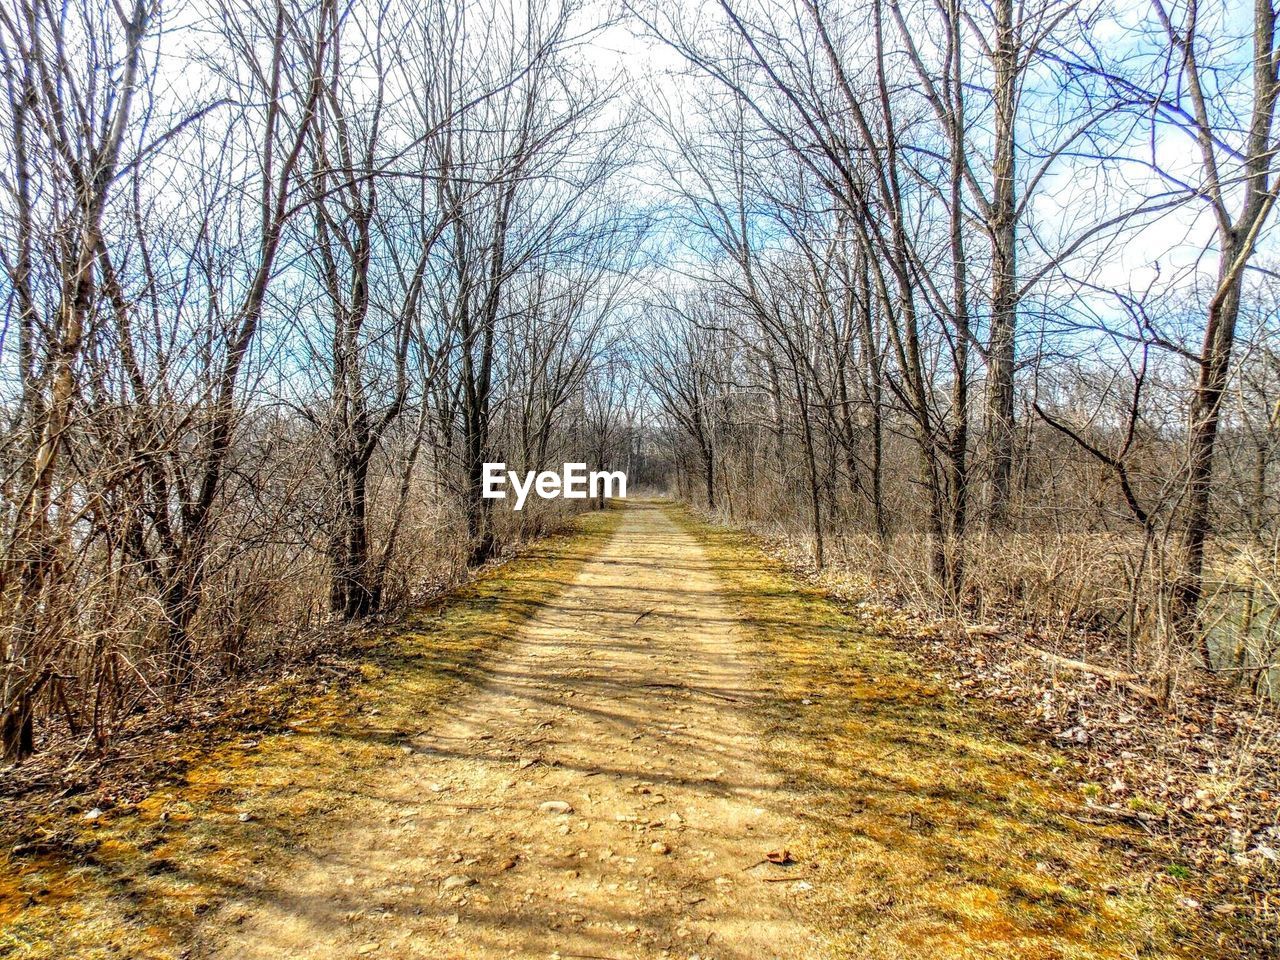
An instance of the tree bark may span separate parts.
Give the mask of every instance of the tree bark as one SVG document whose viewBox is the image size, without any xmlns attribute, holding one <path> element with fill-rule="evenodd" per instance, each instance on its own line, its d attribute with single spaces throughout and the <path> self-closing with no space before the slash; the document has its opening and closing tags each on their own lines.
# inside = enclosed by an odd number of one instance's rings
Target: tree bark
<svg viewBox="0 0 1280 960">
<path fill-rule="evenodd" d="M 1015 35 L 1013 0 L 995 0 L 992 8 L 995 20 L 995 42 L 992 49 L 994 126 L 993 137 L 992 198 L 988 214 L 992 256 L 990 340 L 988 346 L 988 378 L 987 411 L 991 481 L 988 506 L 988 521 L 993 528 L 1006 524 L 1014 456 L 1014 388 L 1017 287 L 1016 243 L 1015 122 L 1017 94 L 1018 52 Z"/>
</svg>

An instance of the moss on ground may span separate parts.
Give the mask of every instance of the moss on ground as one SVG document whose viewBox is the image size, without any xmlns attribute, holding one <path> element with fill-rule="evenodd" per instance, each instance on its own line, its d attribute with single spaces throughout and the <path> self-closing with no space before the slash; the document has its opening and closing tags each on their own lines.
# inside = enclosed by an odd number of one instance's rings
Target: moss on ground
<svg viewBox="0 0 1280 960">
<path fill-rule="evenodd" d="M 0 958 L 174 958 L 186 955 L 186 943 L 203 913 L 219 902 L 252 897 L 275 850 L 307 846 L 310 838 L 338 828 L 401 755 L 401 744 L 427 727 L 434 709 L 460 696 L 481 677 L 480 667 L 547 601 L 572 582 L 582 564 L 601 547 L 618 522 L 618 510 L 583 516 L 572 533 L 543 541 L 521 557 L 480 577 L 437 607 L 358 644 L 359 682 L 291 706 L 282 728 L 235 737 L 210 752 L 176 747 L 172 766 L 184 772 L 136 804 L 115 807 L 94 820 L 49 817 L 36 827 L 57 840 L 48 851 L 24 858 L 0 854 Z"/>
<path fill-rule="evenodd" d="M 1157 839 L 1120 824 L 1094 822 L 1074 786 L 1065 756 L 1024 736 L 1018 719 L 960 703 L 894 643 L 849 613 L 820 588 L 799 581 L 766 555 L 751 536 L 707 524 L 676 510 L 683 526 L 696 534 L 755 638 L 755 666 L 767 692 L 768 752 L 784 778 L 810 797 L 803 813 L 811 833 L 805 844 L 819 865 L 814 884 L 822 894 L 797 901 L 839 956 L 863 959 L 1058 958 L 1065 960 L 1241 956 L 1224 925 L 1207 922 L 1193 903 L 1197 890 L 1163 870 L 1172 852 Z"/>
</svg>

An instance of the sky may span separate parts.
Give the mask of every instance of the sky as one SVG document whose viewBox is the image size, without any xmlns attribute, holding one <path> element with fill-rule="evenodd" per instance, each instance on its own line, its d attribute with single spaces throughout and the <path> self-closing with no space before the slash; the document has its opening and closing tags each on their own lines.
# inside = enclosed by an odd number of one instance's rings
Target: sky
<svg viewBox="0 0 1280 960">
<path fill-rule="evenodd" d="M 1056 257 L 1084 231 L 1135 209 L 1144 200 L 1203 183 L 1202 158 L 1190 130 L 1166 118 L 1156 125 L 1144 120 L 1112 124 L 1126 136 L 1105 146 L 1114 153 L 1106 162 L 1090 154 L 1057 158 L 1034 193 L 1022 262 L 1033 271 L 1046 256 Z M 1157 313 L 1163 304 L 1178 304 L 1217 272 L 1216 224 L 1209 206 L 1191 197 L 1170 209 L 1128 220 L 1122 229 L 1105 231 L 1060 263 L 1064 273 L 1091 286 L 1143 297 Z M 1168 98 L 1186 104 L 1185 84 L 1165 60 L 1165 38 L 1151 0 L 1120 0 L 1081 6 L 1088 17 L 1092 52 L 1073 31 L 1073 19 L 1066 19 L 1061 33 L 1066 56 L 1101 55 L 1108 70 L 1142 78 L 1150 86 L 1163 85 Z M 1248 81 L 1250 4 L 1232 0 L 1222 5 L 1201 5 L 1203 77 L 1215 123 L 1224 138 L 1217 157 L 1228 179 L 1233 165 L 1230 148 L 1242 142 L 1241 128 L 1251 90 Z M 635 95 L 674 104 L 678 111 L 698 85 L 680 54 L 641 32 L 636 21 L 621 21 L 603 32 L 592 44 L 592 60 L 606 68 L 615 64 L 633 78 Z M 1047 63 L 1028 79 L 1021 104 L 1020 125 L 1022 188 L 1039 162 L 1035 152 L 1062 139 L 1061 119 L 1079 109 L 1079 103 L 1063 98 L 1060 65 Z M 1089 311 L 1112 315 L 1116 308 L 1110 297 L 1057 276 L 1048 299 L 1083 298 Z M 931 25 L 920 13 L 922 7 L 903 3 L 908 19 L 919 25 L 918 43 L 928 51 Z M 718 3 L 686 3 L 681 8 L 705 27 L 718 13 Z M 747 0 L 739 5 L 747 14 L 763 5 L 776 9 L 789 7 L 791 0 Z M 637 180 L 662 195 L 661 174 L 643 167 Z M 1275 243 L 1265 234 L 1259 248 L 1258 263 L 1272 259 Z M 1228 188 L 1229 208 L 1239 208 L 1239 185 Z M 1165 3 L 1173 19 L 1181 17 L 1186 5 Z M 970 63 L 982 60 L 975 48 L 965 54 Z M 973 88 L 971 103 L 982 102 L 982 90 Z"/>
</svg>

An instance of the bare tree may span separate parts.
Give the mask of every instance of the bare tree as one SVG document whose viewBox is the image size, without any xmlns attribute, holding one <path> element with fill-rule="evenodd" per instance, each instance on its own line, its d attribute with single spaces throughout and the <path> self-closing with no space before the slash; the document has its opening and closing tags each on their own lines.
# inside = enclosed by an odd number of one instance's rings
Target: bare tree
<svg viewBox="0 0 1280 960">
<path fill-rule="evenodd" d="M 68 625 L 55 623 L 63 531 L 58 529 L 75 508 L 59 495 L 58 472 L 77 397 L 77 369 L 96 302 L 96 269 L 104 251 L 104 219 L 120 170 L 133 162 L 139 119 L 134 109 L 148 81 L 143 51 L 159 19 L 159 6 L 140 2 L 100 11 L 77 7 L 66 15 L 40 2 L 24 2 L 0 12 L 6 84 L 5 127 L 11 137 L 5 148 L 12 165 L 12 178 L 5 177 L 6 213 L 12 216 L 3 247 L 3 261 L 17 314 L 20 399 L 17 492 L 12 501 L 11 537 L 0 587 L 16 604 L 5 643 L 0 708 L 0 747 L 6 760 L 20 760 L 32 751 L 32 712 L 35 695 L 51 679 L 50 648 Z M 106 86 L 85 81 L 99 71 L 112 78 Z"/>
</svg>

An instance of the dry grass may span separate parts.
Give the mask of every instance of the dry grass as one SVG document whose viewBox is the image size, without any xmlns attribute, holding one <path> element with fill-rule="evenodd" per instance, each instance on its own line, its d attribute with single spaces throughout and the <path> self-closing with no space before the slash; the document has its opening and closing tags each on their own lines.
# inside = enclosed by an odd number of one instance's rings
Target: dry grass
<svg viewBox="0 0 1280 960">
<path fill-rule="evenodd" d="M 1201 890 L 1174 864 L 1171 846 L 1088 811 L 1074 787 L 1076 777 L 1064 755 L 1027 739 L 1016 719 L 960 701 L 928 676 L 921 664 L 840 608 L 822 589 L 799 583 L 759 549 L 750 537 L 685 519 L 703 537 L 709 556 L 758 636 L 759 671 L 773 682 L 771 752 L 782 771 L 812 796 L 806 812 L 821 866 L 820 881 L 831 893 L 811 920 L 827 930 L 837 955 L 877 958 L 1043 957 L 1070 960 L 1147 957 L 1232 957 L 1249 955 L 1223 918 L 1208 918 L 1195 904 Z"/>
<path fill-rule="evenodd" d="M 421 613 L 390 633 L 369 637 L 353 655 L 360 679 L 286 708 L 287 722 L 270 731 L 240 736 L 206 753 L 175 738 L 171 766 L 183 772 L 137 801 L 106 809 L 95 820 L 66 805 L 32 823 L 27 856 L 0 855 L 0 958 L 171 958 L 183 955 L 183 943 L 199 917 L 217 902 L 252 896 L 276 850 L 307 845 L 309 836 L 337 828 L 407 738 L 424 728 L 433 707 L 459 695 L 478 676 L 478 669 L 545 601 L 567 585 L 616 524 L 616 512 L 585 516 L 572 536 L 552 538 L 459 591 L 436 610 Z M 259 689 L 261 700 L 281 695 L 278 688 Z"/>
</svg>

